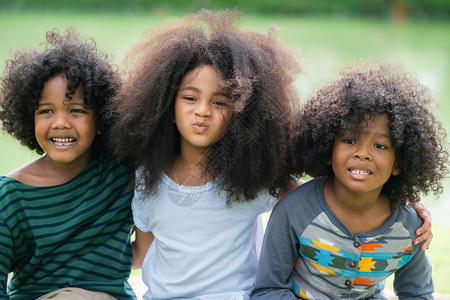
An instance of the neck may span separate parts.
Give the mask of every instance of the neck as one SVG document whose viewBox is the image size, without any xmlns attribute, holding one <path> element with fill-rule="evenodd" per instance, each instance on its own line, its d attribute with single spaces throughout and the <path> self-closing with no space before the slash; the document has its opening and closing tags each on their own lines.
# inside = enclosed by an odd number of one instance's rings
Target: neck
<svg viewBox="0 0 450 300">
<path fill-rule="evenodd" d="M 348 211 L 352 213 L 359 214 L 367 212 L 374 206 L 376 206 L 381 196 L 381 189 L 373 191 L 360 193 L 350 191 L 346 189 L 336 182 L 334 178 L 326 182 L 328 189 L 328 194 L 329 198 L 335 202 L 339 206 Z"/>
<path fill-rule="evenodd" d="M 166 174 L 173 180 L 179 184 L 187 186 L 198 186 L 203 185 L 208 182 L 212 179 L 207 173 L 205 168 L 207 161 L 207 157 L 205 153 L 205 150 L 201 151 L 183 151 L 183 147 L 180 155 L 177 157 L 166 171 Z"/>
<path fill-rule="evenodd" d="M 381 189 L 368 192 L 364 192 L 358 193 L 347 190 L 343 187 L 336 183 L 334 177 L 326 182 L 324 189 L 326 202 L 332 211 L 349 230 L 354 233 L 372 231 L 384 224 L 391 215 L 389 199 L 381 193 Z"/>
</svg>

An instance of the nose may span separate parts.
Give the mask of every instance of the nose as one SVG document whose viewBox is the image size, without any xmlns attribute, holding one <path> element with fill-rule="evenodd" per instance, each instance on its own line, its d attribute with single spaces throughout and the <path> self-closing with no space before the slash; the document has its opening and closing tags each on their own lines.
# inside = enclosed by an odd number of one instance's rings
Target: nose
<svg viewBox="0 0 450 300">
<path fill-rule="evenodd" d="M 353 158 L 358 159 L 364 161 L 369 161 L 371 160 L 371 156 L 369 150 L 368 152 L 367 146 L 361 145 L 361 146 L 357 148 L 353 155 Z"/>
<path fill-rule="evenodd" d="M 68 114 L 63 112 L 58 112 L 60 113 L 56 113 L 54 117 L 53 124 L 52 124 L 54 129 L 66 129 L 71 127 L 71 125 Z"/>
<path fill-rule="evenodd" d="M 195 111 L 196 115 L 200 116 L 201 117 L 206 117 L 211 116 L 211 106 L 209 102 L 209 101 L 204 100 L 202 101 L 200 100 L 196 106 L 196 110 Z"/>
</svg>

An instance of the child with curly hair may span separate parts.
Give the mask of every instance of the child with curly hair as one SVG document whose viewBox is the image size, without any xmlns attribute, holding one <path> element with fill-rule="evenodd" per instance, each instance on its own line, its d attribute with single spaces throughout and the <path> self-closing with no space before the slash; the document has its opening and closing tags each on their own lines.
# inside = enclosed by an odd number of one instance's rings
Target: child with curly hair
<svg viewBox="0 0 450 300">
<path fill-rule="evenodd" d="M 399 298 L 416 298 L 431 299 L 434 288 L 431 275 L 431 265 L 424 251 L 420 251 L 420 245 L 413 243 L 415 229 L 422 223 L 416 212 L 406 204 L 419 202 L 419 194 L 431 192 L 438 195 L 442 190 L 441 182 L 447 173 L 448 154 L 444 149 L 444 129 L 427 107 L 431 98 L 427 89 L 406 74 L 387 64 L 373 69 L 364 62 L 355 64 L 342 74 L 342 78 L 321 89 L 304 107 L 298 118 L 299 122 L 295 153 L 302 153 L 293 166 L 299 174 L 307 173 L 317 178 L 288 193 L 274 208 L 269 221 L 262 250 L 259 271 L 251 299 L 284 299 L 383 298 L 381 282 L 395 272 L 394 290 Z"/>
<path fill-rule="evenodd" d="M 61 35 L 56 29 L 46 33 L 46 47 L 43 51 L 31 50 L 16 53 L 15 57 L 7 62 L 6 70 L 1 80 L 0 104 L 2 109 L 0 113 L 3 129 L 17 139 L 25 146 L 43 156 L 0 178 L 0 299 L 132 299 L 136 298 L 127 280 L 131 271 L 132 255 L 130 238 L 133 228 L 131 205 L 133 191 L 130 186 L 128 169 L 107 156 L 104 135 L 109 129 L 111 121 L 105 117 L 106 109 L 121 83 L 118 73 L 91 39 L 81 39 L 75 29 L 69 28 L 66 35 Z M 11 271 L 13 275 L 7 286 L 8 275 Z"/>
<path fill-rule="evenodd" d="M 142 267 L 143 280 L 148 287 L 144 299 L 192 298 L 199 299 L 244 299 L 248 297 L 255 279 L 263 230 L 260 214 L 269 211 L 275 203 L 279 186 L 287 189 L 293 185 L 286 166 L 288 145 L 292 139 L 294 108 L 298 101 L 293 80 L 300 68 L 292 53 L 276 39 L 274 27 L 266 34 L 242 31 L 235 25 L 239 17 L 238 11 L 211 12 L 204 10 L 196 15 L 186 17 L 164 28 L 149 31 L 130 51 L 124 64 L 125 81 L 121 92 L 115 99 L 115 120 L 111 138 L 111 147 L 120 159 L 131 162 L 136 171 L 136 193 L 132 204 L 137 237 L 133 246 L 133 266 Z"/>
</svg>

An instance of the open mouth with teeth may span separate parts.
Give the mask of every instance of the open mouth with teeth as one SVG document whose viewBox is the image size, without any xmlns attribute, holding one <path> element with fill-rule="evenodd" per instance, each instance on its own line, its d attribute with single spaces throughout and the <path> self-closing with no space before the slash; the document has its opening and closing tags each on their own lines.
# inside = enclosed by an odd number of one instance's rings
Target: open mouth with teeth
<svg viewBox="0 0 450 300">
<path fill-rule="evenodd" d="M 76 139 L 68 137 L 64 137 L 66 138 L 51 138 L 51 141 L 56 145 L 62 147 L 67 146 L 71 146 L 76 140 Z"/>
<path fill-rule="evenodd" d="M 369 171 L 354 169 L 350 169 L 350 172 L 354 174 L 367 175 L 371 174 L 371 172 Z"/>
</svg>

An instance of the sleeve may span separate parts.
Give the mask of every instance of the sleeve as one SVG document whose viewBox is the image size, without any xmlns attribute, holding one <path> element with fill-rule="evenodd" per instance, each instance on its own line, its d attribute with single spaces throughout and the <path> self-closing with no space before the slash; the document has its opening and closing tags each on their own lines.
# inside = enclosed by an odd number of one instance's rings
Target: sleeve
<svg viewBox="0 0 450 300">
<path fill-rule="evenodd" d="M 9 273 L 11 268 L 13 257 L 13 249 L 12 236 L 10 231 L 2 219 L 0 219 L 0 299 L 9 299 L 9 295 L 8 295 L 6 290 L 8 278 Z"/>
<path fill-rule="evenodd" d="M 291 274 L 298 257 L 299 244 L 296 233 L 290 220 L 289 208 L 287 205 L 283 205 L 286 199 L 282 199 L 274 208 L 271 215 L 266 232 L 262 249 L 258 272 L 253 290 L 251 294 L 251 299 L 265 299 L 269 300 L 278 299 L 297 299 L 293 293 L 292 286 Z"/>
<path fill-rule="evenodd" d="M 433 299 L 434 286 L 432 279 L 432 269 L 431 264 L 425 252 L 425 251 L 420 250 L 420 244 L 413 246 L 413 256 L 409 262 L 395 273 L 394 286 L 394 291 L 399 299 Z"/>
<path fill-rule="evenodd" d="M 150 232 L 150 214 L 148 213 L 149 209 L 149 203 L 148 199 L 145 199 L 145 196 L 142 191 L 139 191 L 139 189 L 135 189 L 135 192 L 132 201 L 133 220 L 137 228 L 144 232 Z"/>
<path fill-rule="evenodd" d="M 260 192 L 257 197 L 260 204 L 259 207 L 259 214 L 265 213 L 271 211 L 276 203 L 277 201 L 277 197 L 275 197 L 268 192 L 269 191 L 263 191 L 265 192 Z M 278 193 L 278 189 L 276 192 Z"/>
</svg>

